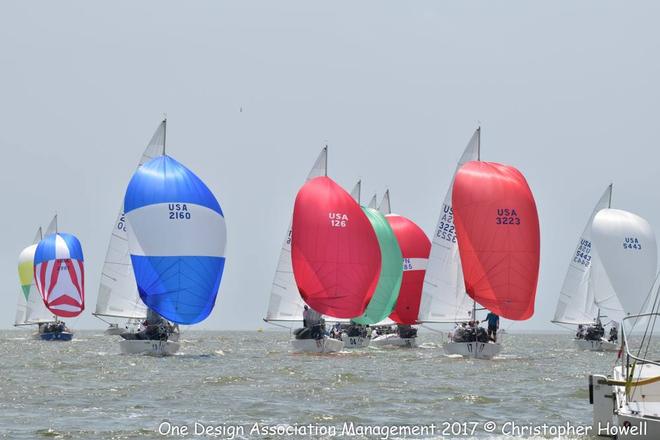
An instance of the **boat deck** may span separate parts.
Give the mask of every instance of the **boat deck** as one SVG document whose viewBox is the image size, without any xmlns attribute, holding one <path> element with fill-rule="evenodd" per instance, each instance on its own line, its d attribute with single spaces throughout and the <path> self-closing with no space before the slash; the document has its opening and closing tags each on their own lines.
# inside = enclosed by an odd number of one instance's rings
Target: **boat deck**
<svg viewBox="0 0 660 440">
<path fill-rule="evenodd" d="M 660 418 L 660 382 L 657 382 L 633 388 L 631 391 L 630 399 L 626 398 L 625 387 L 621 386 L 614 387 L 617 395 L 617 401 L 620 407 L 621 413 L 627 413 L 649 417 Z M 660 376 L 660 366 L 649 364 L 645 364 L 636 367 L 636 372 L 634 376 L 636 380 Z M 625 380 L 625 373 L 621 366 L 617 366 L 614 370 L 614 378 L 617 380 Z"/>
</svg>

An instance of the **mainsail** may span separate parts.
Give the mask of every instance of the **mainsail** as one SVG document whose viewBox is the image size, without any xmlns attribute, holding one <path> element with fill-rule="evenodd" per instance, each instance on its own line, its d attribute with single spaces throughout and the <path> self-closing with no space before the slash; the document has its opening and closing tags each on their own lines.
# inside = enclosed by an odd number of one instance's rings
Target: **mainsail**
<svg viewBox="0 0 660 440">
<path fill-rule="evenodd" d="M 362 314 L 374 293 L 380 272 L 381 260 L 378 240 L 371 224 L 359 205 L 348 193 L 328 177 L 317 177 L 307 182 L 299 191 L 295 200 L 292 228 L 292 263 L 295 280 L 303 300 L 312 308 L 322 314 L 339 318 L 351 318 Z"/>
<path fill-rule="evenodd" d="M 149 161 L 138 168 L 129 182 L 124 201 L 124 208 L 127 226 L 128 242 L 134 274 L 141 299 L 148 307 L 168 320 L 181 324 L 192 324 L 202 321 L 210 314 L 214 306 L 225 263 L 226 228 L 223 212 L 215 196 L 199 177 L 171 157 L 163 155 Z"/>
<path fill-rule="evenodd" d="M 604 271 L 626 314 L 634 314 L 643 313 L 648 298 L 654 283 L 657 267 L 657 246 L 655 234 L 649 223 L 643 218 L 631 212 L 615 209 L 603 209 L 597 213 L 593 220 L 593 240 L 595 249 Z M 596 285 L 595 294 L 595 300 L 601 306 L 607 299 Z"/>
<path fill-rule="evenodd" d="M 581 325 L 593 323 L 598 314 L 598 307 L 595 302 L 592 279 L 598 276 L 592 267 L 597 263 L 594 259 L 597 253 L 593 250 L 592 235 L 592 222 L 598 212 L 609 207 L 612 193 L 612 185 L 609 185 L 594 208 L 579 239 L 567 271 L 561 290 L 553 321 L 557 323 Z M 616 303 L 613 308 L 618 308 Z"/>
<path fill-rule="evenodd" d="M 403 271 L 401 285 L 395 307 L 389 317 L 395 322 L 399 324 L 411 325 L 416 323 L 419 311 L 421 296 L 428 259 L 431 248 L 431 243 L 426 235 L 420 227 L 406 217 L 391 213 L 389 190 L 387 190 L 379 206 L 379 210 L 383 213 L 393 231 L 399 245 L 403 259 Z"/>
<path fill-rule="evenodd" d="M 454 216 L 452 206 L 452 190 L 455 177 L 452 177 L 432 239 L 432 244 L 425 276 L 422 296 L 418 319 L 419 322 L 455 322 L 471 320 L 472 300 L 466 295 L 454 223 Z M 456 166 L 456 171 L 465 163 L 479 158 L 481 128 L 477 128 L 466 147 Z"/>
<path fill-rule="evenodd" d="M 505 318 L 515 320 L 524 320 L 532 317 L 538 279 L 540 254 L 540 235 L 537 209 L 532 193 L 523 175 L 514 167 L 490 162 L 472 161 L 463 165 L 456 174 L 452 194 L 455 226 L 466 290 L 469 296 L 484 307 Z"/>
<path fill-rule="evenodd" d="M 44 237 L 37 246 L 34 257 L 34 276 L 37 288 L 46 307 L 57 316 L 66 317 L 76 317 L 84 310 L 84 261 L 82 248 L 78 239 L 71 234 L 55 232 Z"/>
<path fill-rule="evenodd" d="M 42 230 L 40 226 L 38 230 L 32 245 L 26 248 L 20 253 L 18 261 L 18 271 L 21 288 L 18 299 L 15 321 L 15 325 L 27 325 L 53 321 L 53 315 L 46 308 L 40 294 L 37 289 L 34 278 L 34 257 L 38 243 L 42 237 Z"/>
<path fill-rule="evenodd" d="M 377 236 L 381 257 L 381 269 L 376 289 L 363 314 L 351 320 L 364 325 L 369 325 L 377 323 L 388 317 L 396 304 L 401 284 L 403 272 L 403 259 L 396 236 L 384 215 L 373 207 L 362 208 L 370 222 Z M 369 206 L 375 206 L 375 194 Z"/>
<path fill-rule="evenodd" d="M 129 251 L 125 217 L 122 203 L 112 230 L 102 271 L 96 306 L 94 314 L 99 316 L 135 319 L 144 319 L 146 315 L 146 307 L 140 299 L 132 269 Z M 165 145 L 166 127 L 166 120 L 162 120 L 138 162 L 138 167 L 152 159 L 162 154 Z"/>
<path fill-rule="evenodd" d="M 304 303 L 300 295 L 294 278 L 291 257 L 291 248 L 292 226 L 290 221 L 287 233 L 281 248 L 278 264 L 272 286 L 270 298 L 266 317 L 265 321 L 302 321 L 303 317 Z M 327 145 L 321 151 L 307 177 L 307 181 L 327 174 Z"/>
</svg>

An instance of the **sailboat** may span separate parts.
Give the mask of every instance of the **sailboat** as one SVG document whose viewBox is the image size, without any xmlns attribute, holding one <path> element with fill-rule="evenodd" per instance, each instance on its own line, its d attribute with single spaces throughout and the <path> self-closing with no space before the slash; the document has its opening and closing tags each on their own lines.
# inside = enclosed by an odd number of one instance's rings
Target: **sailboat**
<svg viewBox="0 0 660 440">
<path fill-rule="evenodd" d="M 389 316 L 389 321 L 397 325 L 397 332 L 391 332 L 376 336 L 372 339 L 372 343 L 377 346 L 417 347 L 417 329 L 411 326 L 417 322 L 425 273 L 431 247 L 431 243 L 426 235 L 420 227 L 406 217 L 396 214 L 392 214 L 389 188 L 385 193 L 377 209 L 384 215 L 392 230 L 400 247 L 403 259 L 402 279 L 395 307 Z"/>
<path fill-rule="evenodd" d="M 594 208 L 580 237 L 567 271 L 561 290 L 554 317 L 552 322 L 559 324 L 578 325 L 578 333 L 574 340 L 577 347 L 582 350 L 599 351 L 614 351 L 618 350 L 617 337 L 617 321 L 612 320 L 612 334 L 611 338 L 606 338 L 604 327 L 601 322 L 602 317 L 615 318 L 619 321 L 623 316 L 623 309 L 616 296 L 612 294 L 612 287 L 604 271 L 600 270 L 600 262 L 596 261 L 598 254 L 593 250 L 592 237 L 592 224 L 595 217 L 601 210 L 611 208 L 612 194 L 612 185 L 610 184 L 605 191 Z M 608 315 L 603 315 L 599 306 L 596 301 L 594 290 L 594 285 L 599 285 L 601 289 L 606 289 L 607 294 L 600 296 L 607 298 L 603 305 L 609 308 Z M 596 281 L 597 275 L 604 278 Z M 598 264 L 597 269 L 591 269 Z"/>
<path fill-rule="evenodd" d="M 434 235 L 424 286 L 418 323 L 469 323 L 468 328 L 458 327 L 443 346 L 447 354 L 489 359 L 499 354 L 502 348 L 501 343 L 479 335 L 484 332 L 478 325 L 476 314 L 478 304 L 505 318 L 516 320 L 525 320 L 532 316 L 538 276 L 540 249 L 540 238 L 537 213 L 534 199 L 523 175 L 512 166 L 480 161 L 480 128 L 477 128 L 459 162 Z"/>
<path fill-rule="evenodd" d="M 655 348 L 650 346 L 658 339 L 654 334 L 660 311 L 660 288 L 655 289 L 655 295 L 650 295 L 657 280 L 657 246 L 655 234 L 646 220 L 630 212 L 614 209 L 603 209 L 593 218 L 593 244 L 601 262 L 600 268 L 605 272 L 626 316 L 621 322 L 621 353 L 611 375 L 595 374 L 589 376 L 589 396 L 593 409 L 593 431 L 599 435 L 616 435 L 620 439 L 660 439 L 660 362 L 651 356 Z M 641 342 L 638 334 L 632 344 L 628 337 L 634 331 L 641 333 Z M 608 299 L 596 289 L 596 302 Z"/>
<path fill-rule="evenodd" d="M 74 235 L 58 231 L 56 214 L 44 237 L 38 243 L 34 253 L 34 280 L 43 302 L 49 311 L 56 315 L 56 322 L 40 324 L 39 335 L 42 340 L 70 341 L 74 335 L 58 317 L 70 318 L 78 316 L 84 309 L 84 260 L 82 248 L 79 241 Z"/>
<path fill-rule="evenodd" d="M 34 276 L 34 257 L 37 246 L 42 237 L 42 227 L 39 227 L 32 244 L 21 251 L 18 260 L 18 271 L 21 290 L 18 295 L 17 308 L 14 325 L 19 326 L 36 325 L 43 330 L 47 326 L 42 324 L 54 323 L 56 319 L 53 314 L 48 311 L 36 287 Z M 40 335 L 37 331 L 34 336 L 40 339 Z"/>
<path fill-rule="evenodd" d="M 292 226 L 291 257 L 295 283 L 304 302 L 315 312 L 333 319 L 351 319 L 364 313 L 376 290 L 381 270 L 381 257 L 378 239 L 369 219 L 355 199 L 326 175 L 309 180 L 298 192 L 294 206 Z M 345 344 L 324 336 L 322 319 L 315 318 L 310 328 L 297 330 L 292 344 L 294 351 L 320 352 L 337 351 Z M 318 326 L 322 331 L 314 331 Z"/>
<path fill-rule="evenodd" d="M 226 226 L 223 212 L 216 198 L 202 180 L 186 167 L 166 154 L 164 147 L 161 154 L 138 167 L 128 185 L 124 200 L 124 208 L 130 257 L 133 271 L 140 298 L 147 308 L 146 329 L 137 333 L 123 333 L 120 348 L 122 353 L 131 354 L 169 355 L 179 351 L 177 326 L 181 324 L 189 325 L 201 322 L 210 314 L 214 307 L 225 264 Z"/>
<path fill-rule="evenodd" d="M 133 271 L 129 252 L 126 222 L 122 203 L 112 229 L 100 281 L 95 311 L 93 315 L 109 324 L 106 334 L 119 335 L 136 326 L 135 324 L 144 321 L 147 315 L 147 308 L 140 299 Z M 165 118 L 159 125 L 138 163 L 138 167 L 161 154 L 165 145 L 167 120 Z M 127 324 L 122 328 L 118 325 L 117 319 L 127 320 Z"/>
<path fill-rule="evenodd" d="M 292 221 L 290 222 L 280 253 L 274 279 L 272 285 L 267 312 L 264 321 L 275 325 L 298 323 L 304 322 L 305 303 L 299 293 L 294 276 L 291 257 Z M 343 343 L 337 339 L 325 337 L 321 343 L 311 342 L 295 342 L 295 338 L 291 342 L 294 348 L 298 347 L 297 351 L 326 352 L 334 352 L 342 350 Z M 327 156 L 328 146 L 322 149 L 308 175 L 306 181 L 322 176 L 327 175 Z M 352 193 L 352 197 L 359 197 L 360 181 Z"/>
</svg>

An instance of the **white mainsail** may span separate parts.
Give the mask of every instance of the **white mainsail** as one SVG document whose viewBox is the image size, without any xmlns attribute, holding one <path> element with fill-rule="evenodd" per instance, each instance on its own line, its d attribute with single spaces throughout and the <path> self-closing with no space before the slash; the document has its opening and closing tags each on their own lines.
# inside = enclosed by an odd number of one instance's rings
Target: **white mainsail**
<svg viewBox="0 0 660 440">
<path fill-rule="evenodd" d="M 139 296 L 130 258 L 124 213 L 122 203 L 111 233 L 105 260 L 103 267 L 95 311 L 94 315 L 100 316 L 133 319 L 142 319 L 146 317 L 147 309 Z M 166 120 L 162 120 L 148 145 L 144 151 L 137 168 L 153 158 L 162 155 L 165 147 L 166 129 Z"/>
<path fill-rule="evenodd" d="M 437 226 L 434 232 L 431 250 L 427 267 L 418 318 L 418 322 L 458 322 L 470 320 L 473 302 L 465 292 L 465 288 L 453 218 L 452 201 L 452 190 L 454 177 L 452 177 L 444 202 Z M 467 162 L 479 159 L 480 141 L 480 128 L 477 128 L 465 149 L 456 167 L 456 171 Z"/>
<path fill-rule="evenodd" d="M 598 266 L 594 271 L 593 267 L 600 262 L 595 261 L 596 253 L 593 248 L 592 241 L 592 223 L 594 218 L 599 211 L 610 207 L 612 190 L 612 185 L 609 185 L 594 208 L 579 239 L 567 271 L 561 290 L 553 321 L 557 323 L 581 325 L 593 323 L 598 315 L 598 307 L 595 301 L 593 286 L 595 281 L 603 289 L 610 290 L 607 285 L 608 279 L 602 277 L 603 273 Z M 611 319 L 616 315 L 620 315 L 620 307 L 615 297 L 607 301 L 608 315 Z"/>
<path fill-rule="evenodd" d="M 378 209 L 383 215 L 387 215 L 392 213 L 391 209 L 390 198 L 389 189 L 387 189 L 384 194 L 379 205 Z"/>
<path fill-rule="evenodd" d="M 377 196 L 378 195 L 374 194 L 371 199 L 367 206 L 369 208 L 373 209 L 377 209 Z"/>
<path fill-rule="evenodd" d="M 57 232 L 58 228 L 57 223 L 57 214 L 55 214 L 53 218 L 47 227 L 45 232 L 43 235 L 44 237 Z"/>
<path fill-rule="evenodd" d="M 36 324 L 44 322 L 51 322 L 55 319 L 52 314 L 46 307 L 43 302 L 41 295 L 38 291 L 35 284 L 33 275 L 28 272 L 33 272 L 33 266 L 32 264 L 37 246 L 42 237 L 42 230 L 40 226 L 36 234 L 32 245 L 24 249 L 19 256 L 19 277 L 23 278 L 22 271 L 26 270 L 25 276 L 30 280 L 27 286 L 27 299 L 23 287 L 19 293 L 16 316 L 14 326 Z"/>
<path fill-rule="evenodd" d="M 350 193 L 353 198 L 358 204 L 360 203 L 361 195 L 361 180 L 358 180 L 354 187 Z"/>
<path fill-rule="evenodd" d="M 657 269 L 657 246 L 655 234 L 649 223 L 643 218 L 633 213 L 617 209 L 603 209 L 596 214 L 592 224 L 594 245 L 604 273 L 607 277 L 626 314 L 636 314 L 643 313 L 645 304 L 653 286 Z M 594 288 L 595 300 L 602 309 L 605 301 L 609 301 L 598 288 Z"/>
<path fill-rule="evenodd" d="M 300 295 L 294 278 L 291 257 L 291 234 L 292 225 L 290 221 L 287 233 L 283 242 L 273 283 L 266 317 L 264 321 L 302 321 L 303 317 L 304 303 Z M 322 150 L 307 177 L 308 180 L 318 177 L 327 175 L 327 146 Z"/>
</svg>

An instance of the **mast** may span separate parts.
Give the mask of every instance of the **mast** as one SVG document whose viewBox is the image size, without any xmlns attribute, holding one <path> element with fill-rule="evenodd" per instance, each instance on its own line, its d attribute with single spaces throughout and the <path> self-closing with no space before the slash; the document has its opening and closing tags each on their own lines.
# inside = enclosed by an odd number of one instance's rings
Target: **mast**
<svg viewBox="0 0 660 440">
<path fill-rule="evenodd" d="M 481 162 L 480 153 L 481 133 L 481 129 L 480 125 L 477 129 L 478 134 L 477 139 L 477 160 Z"/>
<path fill-rule="evenodd" d="M 612 200 L 612 195 L 613 183 L 610 183 L 609 187 L 610 191 L 609 192 L 608 209 L 611 208 Z"/>
<path fill-rule="evenodd" d="M 166 139 L 167 123 L 167 119 L 166 114 L 163 120 L 163 143 L 162 154 L 165 155 L 166 153 Z"/>
<path fill-rule="evenodd" d="M 325 167 L 324 174 L 327 178 L 327 170 L 328 168 L 327 159 L 328 145 L 326 144 L 324 148 L 325 156 Z"/>
<path fill-rule="evenodd" d="M 473 298 L 473 302 L 472 319 L 474 323 L 473 327 L 475 340 L 474 343 L 474 354 L 475 359 L 477 357 L 478 331 L 478 322 L 476 319 L 476 299 Z M 477 160 L 481 162 L 481 128 L 480 125 L 477 129 Z"/>
</svg>

